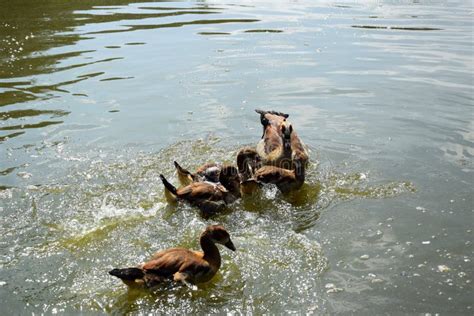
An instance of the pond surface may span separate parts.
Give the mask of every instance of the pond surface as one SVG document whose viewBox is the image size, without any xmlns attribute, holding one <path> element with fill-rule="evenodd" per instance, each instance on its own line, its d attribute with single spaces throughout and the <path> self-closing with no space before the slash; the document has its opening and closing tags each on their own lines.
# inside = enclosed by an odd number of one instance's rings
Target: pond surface
<svg viewBox="0 0 474 316">
<path fill-rule="evenodd" d="M 473 9 L 471 1 L 251 1 L 141 2 L 116 0 L 42 1 L 6 1 L 0 11 L 0 302 L 4 314 L 55 313 L 208 313 L 227 312 L 284 314 L 292 312 L 379 314 L 406 313 L 472 314 L 473 287 L 472 238 L 474 204 Z M 271 109 L 289 113 L 291 122 L 312 151 L 307 183 L 297 196 L 283 196 L 270 186 L 258 197 L 235 202 L 227 213 L 207 220 L 189 205 L 168 206 L 159 177 L 160 172 L 177 184 L 172 162 L 176 160 L 191 169 L 206 161 L 234 161 L 238 148 L 258 142 L 262 130 L 254 108 Z M 155 292 L 130 291 L 118 280 L 106 274 L 111 268 L 133 266 L 160 249 L 176 246 L 198 248 L 198 235 L 209 223 L 222 223 L 229 231 L 238 250 L 234 254 L 222 247 L 223 266 L 214 279 L 195 290 L 185 287 L 164 288 Z"/>
</svg>

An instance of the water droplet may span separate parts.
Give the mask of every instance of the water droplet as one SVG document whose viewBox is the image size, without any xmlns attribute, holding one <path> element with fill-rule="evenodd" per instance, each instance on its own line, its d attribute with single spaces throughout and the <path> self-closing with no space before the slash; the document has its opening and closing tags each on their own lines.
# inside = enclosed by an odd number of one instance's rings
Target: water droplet
<svg viewBox="0 0 474 316">
<path fill-rule="evenodd" d="M 31 177 L 32 175 L 31 173 L 23 172 L 18 172 L 17 175 L 22 178 L 25 179 L 27 179 Z"/>
<path fill-rule="evenodd" d="M 438 265 L 438 271 L 443 273 L 446 272 L 450 271 L 451 270 L 448 266 L 444 265 Z"/>
<path fill-rule="evenodd" d="M 382 279 L 376 278 L 374 279 L 373 280 L 372 278 L 371 283 L 381 283 L 384 281 Z"/>
<path fill-rule="evenodd" d="M 328 290 L 325 292 L 330 293 L 335 293 L 343 291 L 343 289 L 341 288 L 337 288 L 333 283 L 329 283 L 325 285 L 325 288 Z"/>
</svg>

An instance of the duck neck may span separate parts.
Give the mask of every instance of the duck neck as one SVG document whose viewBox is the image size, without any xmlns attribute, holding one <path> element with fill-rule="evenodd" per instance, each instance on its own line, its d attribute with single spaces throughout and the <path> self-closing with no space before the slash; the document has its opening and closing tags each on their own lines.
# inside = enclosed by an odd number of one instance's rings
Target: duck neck
<svg viewBox="0 0 474 316">
<path fill-rule="evenodd" d="M 202 249 L 204 253 L 204 255 L 203 259 L 207 261 L 211 264 L 218 269 L 219 268 L 221 264 L 221 260 L 220 253 L 217 247 L 212 239 L 208 236 L 207 232 L 205 232 L 201 235 L 200 240 L 200 244 Z"/>
<path fill-rule="evenodd" d="M 290 139 L 286 138 L 284 138 L 283 141 L 283 151 L 282 153 L 283 157 L 288 158 L 290 158 L 292 155 L 292 151 Z"/>
<path fill-rule="evenodd" d="M 221 184 L 233 195 L 237 197 L 240 197 L 240 181 L 236 179 L 226 178 L 227 177 L 222 177 L 222 179 L 220 179 Z"/>
</svg>

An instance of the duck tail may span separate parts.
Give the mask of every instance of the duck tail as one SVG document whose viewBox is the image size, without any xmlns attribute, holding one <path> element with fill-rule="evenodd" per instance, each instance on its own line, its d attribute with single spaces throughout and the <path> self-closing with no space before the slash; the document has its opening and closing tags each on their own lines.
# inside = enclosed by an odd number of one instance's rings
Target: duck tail
<svg viewBox="0 0 474 316">
<path fill-rule="evenodd" d="M 172 194 L 176 196 L 177 194 L 177 189 L 172 184 L 167 181 L 165 177 L 161 174 L 160 173 L 160 178 L 163 183 L 163 184 L 167 190 L 171 192 Z"/>
<path fill-rule="evenodd" d="M 191 173 L 187 170 L 183 168 L 183 167 L 179 165 L 177 161 L 174 161 L 174 165 L 178 172 L 184 175 L 191 175 Z"/>
<path fill-rule="evenodd" d="M 145 275 L 144 271 L 142 269 L 138 268 L 124 268 L 122 269 L 114 269 L 110 271 L 109 270 L 109 274 L 119 278 L 123 280 L 130 281 L 132 281 L 138 279 L 142 279 Z"/>
</svg>

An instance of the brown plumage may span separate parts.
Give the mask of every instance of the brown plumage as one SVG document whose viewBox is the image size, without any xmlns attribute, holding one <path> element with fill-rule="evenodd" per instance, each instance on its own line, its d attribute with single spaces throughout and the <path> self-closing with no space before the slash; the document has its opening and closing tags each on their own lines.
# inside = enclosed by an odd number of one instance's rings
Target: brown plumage
<svg viewBox="0 0 474 316">
<path fill-rule="evenodd" d="M 233 202 L 235 198 L 232 193 L 219 183 L 205 182 L 194 182 L 178 189 L 168 182 L 166 178 L 162 175 L 159 175 L 167 191 L 178 200 L 184 200 L 197 207 L 206 215 L 208 215 L 222 211 L 225 206 L 225 204 Z"/>
<path fill-rule="evenodd" d="M 292 131 L 290 137 L 291 152 L 292 152 L 291 156 L 292 160 L 297 160 L 306 167 L 308 163 L 309 159 L 309 154 L 306 146 L 303 142 L 298 136 L 296 132 L 292 128 Z"/>
<path fill-rule="evenodd" d="M 263 131 L 262 138 L 264 138 L 265 134 L 265 130 L 268 125 L 271 124 L 275 125 L 279 125 L 278 123 L 286 120 L 289 116 L 289 114 L 286 114 L 281 112 L 260 110 L 256 109 L 255 111 L 260 114 L 260 117 L 261 123 L 263 127 Z"/>
<path fill-rule="evenodd" d="M 282 131 L 282 125 L 286 131 L 285 121 L 288 116 L 283 116 L 279 115 L 274 112 L 256 110 L 260 115 L 260 121 L 263 127 L 263 133 L 262 138 L 257 145 L 257 153 L 262 159 L 264 164 L 278 165 L 278 161 L 282 159 L 285 154 L 284 153 L 285 146 L 283 141 L 284 139 Z M 291 156 L 291 154 L 287 156 Z"/>
<path fill-rule="evenodd" d="M 221 184 L 230 192 L 237 197 L 236 198 L 240 197 L 239 187 L 240 177 L 238 170 L 234 166 L 230 165 L 223 165 L 215 163 L 208 163 L 198 168 L 194 174 L 190 172 L 182 167 L 175 161 L 174 164 L 177 170 L 178 176 L 182 184 L 186 186 L 194 182 L 209 182 L 219 184 Z M 185 181 L 181 180 L 185 179 Z"/>
<path fill-rule="evenodd" d="M 200 244 L 203 251 L 195 251 L 183 248 L 172 248 L 158 252 L 148 261 L 142 264 L 137 267 L 111 270 L 109 274 L 118 277 L 126 284 L 130 286 L 138 286 L 153 287 L 167 280 L 193 284 L 205 282 L 211 280 L 221 266 L 221 259 L 219 251 L 214 243 L 219 243 L 234 251 L 235 247 L 232 242 L 229 234 L 222 225 L 212 225 L 207 227 L 200 237 Z"/>
<path fill-rule="evenodd" d="M 305 180 L 305 165 L 302 161 L 298 160 L 293 160 L 293 166 L 292 170 L 287 169 L 274 166 L 264 166 L 258 169 L 255 173 L 255 180 L 259 182 L 266 183 L 270 183 L 275 184 L 279 188 L 281 192 L 286 193 L 290 192 L 290 191 L 299 189 L 303 184 Z"/>
<path fill-rule="evenodd" d="M 192 173 L 178 164 L 178 162 L 174 161 L 174 164 L 177 171 L 179 182 L 184 186 L 188 185 L 193 182 L 203 182 L 201 181 L 219 182 L 219 176 L 222 165 L 215 163 L 207 163 L 197 168 L 196 172 Z"/>
<path fill-rule="evenodd" d="M 260 165 L 260 158 L 257 152 L 253 149 L 248 147 L 244 147 L 237 153 L 237 163 L 238 169 L 231 165 L 223 165 L 215 163 L 208 163 L 198 168 L 194 174 L 181 166 L 176 161 L 174 162 L 181 184 L 186 186 L 194 182 L 203 182 L 207 181 L 221 184 L 229 191 L 232 196 L 229 200 L 234 200 L 239 198 L 244 194 L 251 194 L 260 186 L 253 178 L 253 173 Z"/>
<path fill-rule="evenodd" d="M 273 165 L 282 168 L 289 169 L 293 168 L 292 160 L 297 159 L 306 165 L 309 157 L 306 147 L 302 141 L 298 136 L 291 123 L 287 119 L 290 115 L 279 112 L 256 110 L 260 115 L 264 132 L 262 138 L 257 145 L 257 151 L 265 165 Z"/>
<path fill-rule="evenodd" d="M 237 163 L 238 171 L 241 177 L 241 180 L 244 181 L 252 178 L 255 171 L 257 169 L 261 166 L 261 160 L 259 155 L 256 150 L 250 147 L 245 147 L 240 149 L 237 155 Z"/>
<path fill-rule="evenodd" d="M 261 161 L 260 157 L 255 149 L 248 147 L 244 147 L 238 152 L 237 157 L 237 163 L 238 169 L 240 176 L 240 191 L 242 195 L 249 195 L 253 194 L 258 191 L 261 185 L 255 178 L 255 171 L 261 167 Z"/>
<path fill-rule="evenodd" d="M 284 164 L 291 159 L 291 148 L 290 141 L 292 130 L 291 124 L 286 119 L 290 115 L 273 111 L 266 111 L 256 110 L 256 112 L 260 114 L 261 121 L 263 128 L 263 135 L 256 148 L 257 152 L 265 165 L 273 165 L 289 169 L 289 167 L 285 167 Z"/>
</svg>

